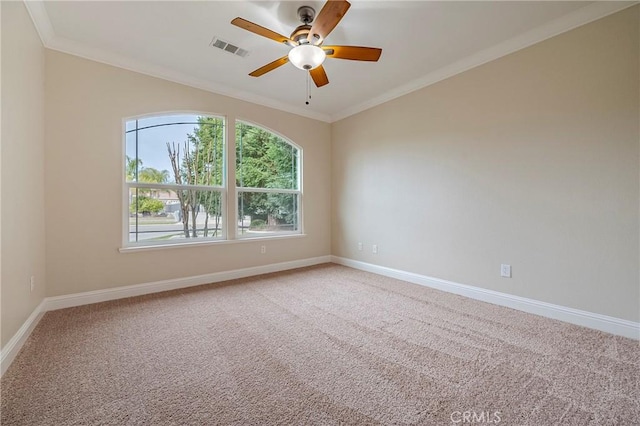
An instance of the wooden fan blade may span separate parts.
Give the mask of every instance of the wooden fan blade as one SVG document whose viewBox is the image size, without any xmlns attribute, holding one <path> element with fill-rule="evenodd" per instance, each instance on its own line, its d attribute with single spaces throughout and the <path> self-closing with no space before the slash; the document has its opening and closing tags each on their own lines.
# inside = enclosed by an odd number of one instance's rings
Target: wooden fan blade
<svg viewBox="0 0 640 426">
<path fill-rule="evenodd" d="M 319 66 L 309 71 L 312 78 L 314 82 L 317 87 L 321 87 L 329 83 L 329 81 L 325 71 L 322 65 Z"/>
<path fill-rule="evenodd" d="M 354 46 L 322 46 L 322 48 L 326 53 L 328 57 L 342 59 L 364 61 L 378 61 L 383 49 L 377 48 Z"/>
<path fill-rule="evenodd" d="M 238 17 L 231 21 L 231 24 L 243 29 L 278 42 L 292 45 L 293 46 L 298 44 L 287 37 L 254 23 Z"/>
<path fill-rule="evenodd" d="M 328 0 L 323 7 L 313 22 L 312 27 L 308 35 L 308 42 L 317 44 L 329 35 L 346 13 L 351 6 L 349 2 L 345 0 Z M 314 41 L 314 35 L 317 36 Z"/>
<path fill-rule="evenodd" d="M 284 56 L 262 67 L 257 69 L 249 74 L 250 76 L 254 77 L 258 77 L 263 75 L 289 62 L 288 56 Z"/>
</svg>

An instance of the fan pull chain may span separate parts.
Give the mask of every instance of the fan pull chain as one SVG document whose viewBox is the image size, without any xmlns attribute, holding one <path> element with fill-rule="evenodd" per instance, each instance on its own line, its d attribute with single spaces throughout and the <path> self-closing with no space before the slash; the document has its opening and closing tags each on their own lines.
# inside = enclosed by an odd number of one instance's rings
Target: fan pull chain
<svg viewBox="0 0 640 426">
<path fill-rule="evenodd" d="M 307 105 L 309 105 L 309 100 L 311 99 L 310 90 L 310 72 L 307 72 L 307 78 L 306 93 L 307 99 L 305 103 Z"/>
</svg>

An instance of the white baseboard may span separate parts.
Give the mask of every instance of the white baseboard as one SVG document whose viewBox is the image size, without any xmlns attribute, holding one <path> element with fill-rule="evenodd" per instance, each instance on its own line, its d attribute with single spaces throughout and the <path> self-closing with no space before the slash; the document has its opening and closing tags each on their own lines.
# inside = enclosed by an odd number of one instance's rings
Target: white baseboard
<svg viewBox="0 0 640 426">
<path fill-rule="evenodd" d="M 486 302 L 578 325 L 633 339 L 640 340 L 640 323 L 553 304 L 481 288 L 385 267 L 336 256 L 331 256 L 332 262 L 357 269 L 417 284 Z"/>
<path fill-rule="evenodd" d="M 44 313 L 49 311 L 125 298 L 171 290 L 241 278 L 327 263 L 331 263 L 331 256 L 317 257 L 273 264 L 208 274 L 184 278 L 173 279 L 101 290 L 85 292 L 45 298 L 38 306 L 7 344 L 0 352 L 0 376 L 2 376 L 11 364 Z"/>
<path fill-rule="evenodd" d="M 45 304 L 44 299 L 35 309 L 15 334 L 0 351 L 0 377 L 2 376 L 14 360 L 29 336 L 44 314 L 44 307 Z"/>
<path fill-rule="evenodd" d="M 386 276 L 491 303 L 575 324 L 634 339 L 640 340 L 640 323 L 566 307 L 444 280 L 335 256 L 322 256 L 312 258 L 221 272 L 191 277 L 174 279 L 114 288 L 46 298 L 40 303 L 16 333 L 0 352 L 0 377 L 4 374 L 45 312 L 60 309 L 183 288 L 293 269 L 330 262 Z"/>
<path fill-rule="evenodd" d="M 318 257 L 240 269 L 183 278 L 172 279 L 140 284 L 59 296 L 45 298 L 45 311 L 49 311 L 119 299 L 166 291 L 241 278 L 298 268 L 331 262 L 331 255 Z"/>
</svg>

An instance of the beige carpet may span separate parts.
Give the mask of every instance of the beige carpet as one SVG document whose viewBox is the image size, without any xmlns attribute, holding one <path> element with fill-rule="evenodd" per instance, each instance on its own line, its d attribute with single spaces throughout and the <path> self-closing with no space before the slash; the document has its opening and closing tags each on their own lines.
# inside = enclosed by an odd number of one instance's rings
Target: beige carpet
<svg viewBox="0 0 640 426">
<path fill-rule="evenodd" d="M 265 276 L 46 313 L 1 382 L 1 425 L 187 425 L 417 424 L 422 425 L 469 424 L 472 420 L 511 425 L 539 425 L 638 424 L 640 420 L 640 350 L 638 342 L 331 264 Z"/>
</svg>

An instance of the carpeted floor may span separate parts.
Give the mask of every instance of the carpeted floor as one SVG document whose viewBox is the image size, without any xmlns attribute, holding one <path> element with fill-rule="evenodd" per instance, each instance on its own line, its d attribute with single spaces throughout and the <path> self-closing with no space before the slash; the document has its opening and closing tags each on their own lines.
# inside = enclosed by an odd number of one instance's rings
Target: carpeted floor
<svg viewBox="0 0 640 426">
<path fill-rule="evenodd" d="M 514 425 L 539 425 L 638 424 L 640 420 L 640 347 L 638 342 L 339 266 L 327 265 L 176 291 L 50 312 L 45 315 L 1 381 L 1 425 L 216 425 L 270 425 L 403 424 L 432 425 L 483 423 Z"/>
</svg>

